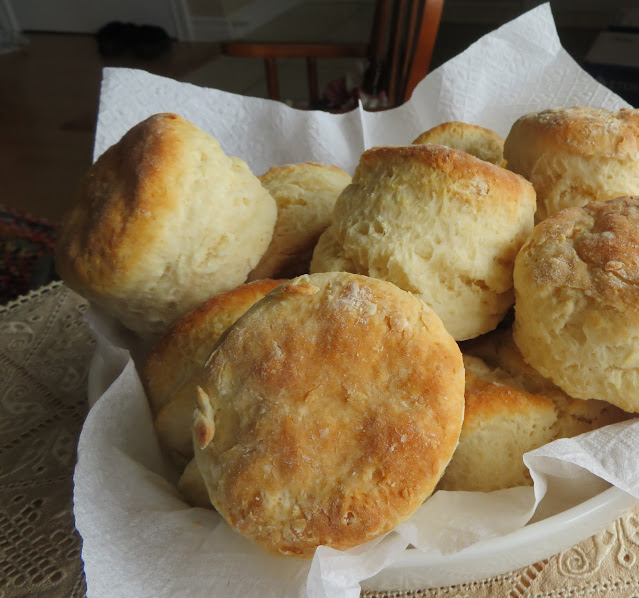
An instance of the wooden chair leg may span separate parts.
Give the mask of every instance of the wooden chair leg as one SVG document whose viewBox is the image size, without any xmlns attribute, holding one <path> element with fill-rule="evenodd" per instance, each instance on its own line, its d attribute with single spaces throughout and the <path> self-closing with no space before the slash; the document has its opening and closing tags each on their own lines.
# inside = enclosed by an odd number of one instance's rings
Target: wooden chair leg
<svg viewBox="0 0 639 598">
<path fill-rule="evenodd" d="M 408 59 L 405 59 L 398 85 L 399 89 L 404 90 L 406 87 L 408 80 L 410 68 L 415 56 L 415 47 L 417 34 L 416 27 L 412 26 L 409 29 L 408 36 L 405 41 L 405 52 L 409 52 Z M 414 1 L 410 7 L 409 24 L 418 23 L 422 15 L 420 14 L 421 2 Z"/>
<path fill-rule="evenodd" d="M 443 8 L 444 0 L 426 0 L 420 27 L 418 34 L 412 66 L 404 92 L 404 97 L 400 99 L 405 102 L 410 98 L 415 87 L 427 73 L 429 70 L 439 27 Z"/>
<path fill-rule="evenodd" d="M 312 105 L 316 105 L 319 99 L 319 88 L 317 68 L 317 63 L 315 57 L 307 57 L 306 61 L 307 63 L 307 72 L 309 91 L 309 97 Z"/>
<path fill-rule="evenodd" d="M 279 86 L 278 83 L 277 67 L 275 58 L 270 57 L 266 57 L 265 61 L 267 84 L 267 88 L 270 99 L 276 100 L 280 100 Z"/>
<path fill-rule="evenodd" d="M 400 63 L 403 44 L 405 43 L 404 36 L 405 11 L 409 9 L 406 5 L 406 0 L 398 0 L 395 4 L 395 13 L 393 16 L 395 22 L 394 26 L 397 30 L 394 40 L 392 40 L 393 45 L 392 54 L 392 61 L 390 67 L 390 73 L 388 89 L 388 99 L 391 106 L 398 104 L 399 86 L 398 80 L 401 76 L 401 72 Z"/>
</svg>

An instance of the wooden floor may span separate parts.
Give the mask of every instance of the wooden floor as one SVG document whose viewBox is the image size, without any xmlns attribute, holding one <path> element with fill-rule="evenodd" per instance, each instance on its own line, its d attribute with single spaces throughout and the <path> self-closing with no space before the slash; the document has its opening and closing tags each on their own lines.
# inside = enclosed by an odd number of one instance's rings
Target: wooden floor
<svg viewBox="0 0 639 598">
<path fill-rule="evenodd" d="M 238 67 L 234 60 L 219 56 L 219 48 L 216 44 L 198 43 L 174 43 L 170 52 L 160 59 L 146 61 L 126 56 L 116 60 L 104 60 L 98 53 L 96 40 L 92 35 L 39 34 L 25 34 L 29 43 L 23 48 L 0 56 L 0 179 L 3 183 L 0 204 L 21 210 L 56 224 L 73 203 L 73 192 L 80 178 L 90 164 L 102 67 L 117 66 L 139 68 L 175 79 L 259 97 L 266 90 L 262 63 Z M 432 62 L 433 68 L 454 56 L 495 26 L 454 25 L 442 22 Z M 578 59 L 585 53 L 597 32 L 580 30 L 559 30 L 565 48 Z M 353 31 L 352 19 L 357 17 L 347 15 L 351 24 L 344 19 L 344 31 Z M 282 22 L 270 25 L 276 33 L 287 23 Z M 259 34 L 268 38 L 268 26 Z"/>
<path fill-rule="evenodd" d="M 95 37 L 88 35 L 32 34 L 25 36 L 29 43 L 23 48 L 0 56 L 0 178 L 2 185 L 0 204 L 23 211 L 53 223 L 57 223 L 72 203 L 73 191 L 79 179 L 90 164 L 102 68 L 108 66 L 141 68 L 157 74 L 179 79 L 220 53 L 218 44 L 176 44 L 164 58 L 146 61 L 130 57 L 106 60 L 99 57 Z"/>
</svg>

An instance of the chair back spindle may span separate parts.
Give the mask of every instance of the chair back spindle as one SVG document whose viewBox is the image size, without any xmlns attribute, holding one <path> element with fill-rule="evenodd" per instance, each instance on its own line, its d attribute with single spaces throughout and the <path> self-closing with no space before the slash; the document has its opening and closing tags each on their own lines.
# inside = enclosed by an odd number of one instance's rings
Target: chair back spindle
<svg viewBox="0 0 639 598">
<path fill-rule="evenodd" d="M 387 107 L 400 105 L 409 99 L 415 87 L 428 72 L 439 28 L 444 0 L 376 0 L 369 42 L 365 44 L 349 43 L 270 42 L 230 41 L 222 44 L 222 53 L 228 56 L 264 58 L 265 64 L 268 94 L 271 99 L 280 100 L 277 66 L 277 60 L 281 58 L 305 58 L 307 67 L 308 98 L 313 107 L 320 99 L 317 63 L 318 59 L 357 57 L 366 59 L 368 63 L 361 85 L 361 90 L 366 94 L 377 97 L 384 93 L 387 97 Z"/>
</svg>

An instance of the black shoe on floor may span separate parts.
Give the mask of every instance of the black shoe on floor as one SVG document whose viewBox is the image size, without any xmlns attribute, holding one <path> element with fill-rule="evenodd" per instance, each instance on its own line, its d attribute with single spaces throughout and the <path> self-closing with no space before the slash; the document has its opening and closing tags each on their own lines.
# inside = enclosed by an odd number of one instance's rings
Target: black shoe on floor
<svg viewBox="0 0 639 598">
<path fill-rule="evenodd" d="M 123 55 L 128 52 L 132 52 L 135 57 L 146 60 L 155 59 L 170 49 L 171 39 L 163 28 L 150 25 L 137 25 L 129 23 L 115 22 L 110 22 L 99 30 L 97 34 L 98 49 L 101 56 L 105 58 L 111 58 Z"/>
</svg>

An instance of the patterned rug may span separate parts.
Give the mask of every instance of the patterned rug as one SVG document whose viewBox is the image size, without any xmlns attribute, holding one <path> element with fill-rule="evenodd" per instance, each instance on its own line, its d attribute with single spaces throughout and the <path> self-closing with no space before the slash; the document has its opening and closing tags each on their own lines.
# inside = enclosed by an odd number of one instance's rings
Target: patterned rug
<svg viewBox="0 0 639 598">
<path fill-rule="evenodd" d="M 40 287 L 56 279 L 53 256 L 55 240 L 55 228 L 46 222 L 19 211 L 0 206 L 0 304 L 8 302 L 32 290 Z"/>
</svg>

